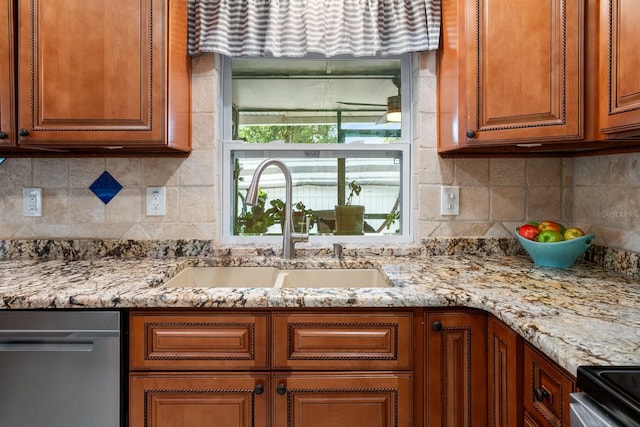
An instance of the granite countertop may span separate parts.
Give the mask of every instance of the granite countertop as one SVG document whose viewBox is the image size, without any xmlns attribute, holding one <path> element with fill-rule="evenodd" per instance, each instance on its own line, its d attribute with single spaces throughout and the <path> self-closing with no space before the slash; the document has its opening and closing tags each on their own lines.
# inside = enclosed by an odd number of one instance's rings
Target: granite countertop
<svg viewBox="0 0 640 427">
<path fill-rule="evenodd" d="M 92 260 L 0 260 L 0 309 L 179 307 L 207 308 L 330 307 L 467 307 L 483 309 L 500 319 L 575 376 L 578 365 L 640 365 L 640 279 L 606 271 L 594 264 L 581 261 L 572 269 L 562 270 L 534 267 L 528 258 L 519 256 L 383 256 L 356 256 L 338 260 L 324 256 L 305 257 L 287 261 L 275 256 L 245 256 L 150 258 L 133 259 L 107 258 Z M 237 265 L 297 268 L 376 267 L 386 273 L 394 286 L 387 288 L 338 289 L 202 288 L 167 289 L 162 283 L 189 265 Z"/>
</svg>

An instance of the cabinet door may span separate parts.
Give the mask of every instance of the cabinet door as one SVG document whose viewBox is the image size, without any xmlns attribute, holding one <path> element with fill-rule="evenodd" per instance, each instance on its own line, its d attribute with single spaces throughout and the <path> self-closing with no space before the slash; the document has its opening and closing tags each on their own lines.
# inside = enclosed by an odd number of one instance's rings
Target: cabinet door
<svg viewBox="0 0 640 427">
<path fill-rule="evenodd" d="M 411 377 L 408 373 L 394 374 L 358 373 L 329 373 L 274 374 L 271 387 L 273 388 L 273 427 L 317 427 L 338 426 L 361 427 L 412 427 Z"/>
<path fill-rule="evenodd" d="M 518 335 L 496 318 L 489 315 L 487 321 L 487 330 L 488 380 L 487 384 L 488 392 L 488 425 L 494 427 L 507 427 L 519 425 L 522 418 L 522 371 L 521 367 L 522 353 L 522 340 Z"/>
<path fill-rule="evenodd" d="M 570 418 L 569 395 L 574 389 L 574 381 L 552 362 L 547 358 L 526 344 L 523 351 L 524 369 L 524 408 L 528 418 L 534 421 L 540 426 L 566 427 L 570 426 Z"/>
<path fill-rule="evenodd" d="M 15 140 L 14 123 L 15 123 L 14 110 L 14 89 L 15 85 L 14 76 L 14 47 L 13 4 L 12 0 L 0 0 L 0 31 L 2 35 L 0 38 L 0 146 L 12 145 Z"/>
<path fill-rule="evenodd" d="M 453 312 L 433 313 L 427 312 L 426 317 L 427 338 L 426 399 L 426 425 L 454 427 L 485 425 L 487 418 L 487 395 L 481 390 L 486 390 L 487 373 L 486 344 L 486 315 L 481 312 L 470 311 L 457 313 Z"/>
<path fill-rule="evenodd" d="M 131 374 L 129 385 L 129 426 L 134 427 L 268 427 L 268 401 L 266 391 L 269 387 L 268 375 L 235 374 L 217 374 L 211 373 L 201 374 L 170 373 L 166 374 Z"/>
<path fill-rule="evenodd" d="M 467 147 L 479 147 L 496 145 L 539 144 L 545 142 L 580 140 L 583 136 L 583 26 L 583 0 L 540 1 L 536 0 L 451 0 L 443 3 L 443 39 L 438 62 L 439 114 L 439 150 L 444 151 Z"/>
<path fill-rule="evenodd" d="M 135 312 L 130 313 L 130 369 L 135 370 L 223 370 L 227 369 L 258 370 L 268 369 L 268 335 L 269 313 L 237 312 L 233 313 L 225 312 L 210 313 L 196 312 Z"/>
<path fill-rule="evenodd" d="M 640 57 L 637 53 L 637 47 L 640 43 L 640 32 L 637 27 L 640 17 L 640 3 L 636 0 L 601 0 L 600 5 L 600 65 L 599 69 L 600 85 L 600 120 L 603 133 L 609 133 L 622 132 L 640 129 L 640 80 L 637 73 L 640 68 Z"/>
<path fill-rule="evenodd" d="M 53 2 L 26 0 L 18 0 L 18 50 L 19 54 L 18 73 L 20 146 L 38 148 L 47 147 L 113 149 L 132 147 L 164 147 L 168 142 L 169 124 L 176 125 L 169 106 L 175 94 L 172 85 L 184 85 L 185 77 L 174 73 L 178 68 L 168 60 L 179 58 L 174 49 L 182 50 L 181 42 L 170 37 L 181 29 L 186 31 L 186 1 L 62 0 Z M 187 72 L 186 32 L 182 36 L 183 44 L 182 72 Z M 187 148 L 189 134 L 181 136 Z M 189 86 L 183 88 L 188 99 Z"/>
</svg>

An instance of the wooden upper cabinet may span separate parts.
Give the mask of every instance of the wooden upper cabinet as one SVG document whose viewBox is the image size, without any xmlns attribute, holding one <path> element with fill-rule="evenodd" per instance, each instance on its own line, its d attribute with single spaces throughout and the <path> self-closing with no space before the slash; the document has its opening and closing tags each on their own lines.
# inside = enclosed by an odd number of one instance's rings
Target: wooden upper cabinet
<svg viewBox="0 0 640 427">
<path fill-rule="evenodd" d="M 584 2 L 580 0 L 445 0 L 442 4 L 443 20 L 442 43 L 438 58 L 439 152 L 469 147 L 484 147 L 494 145 L 540 144 L 550 142 L 579 140 L 583 138 L 583 115 L 584 75 L 583 64 Z"/>
<path fill-rule="evenodd" d="M 187 1 L 117 0 L 63 0 L 52 2 L 37 0 L 18 0 L 18 112 L 19 145 L 24 148 L 113 150 L 156 151 L 190 151 L 190 62 L 186 50 Z"/>
<path fill-rule="evenodd" d="M 0 147 L 13 145 L 15 138 L 14 125 L 15 127 L 14 107 L 15 93 L 14 66 L 13 21 L 13 2 L 10 0 L 0 0 L 0 31 L 2 34 L 0 37 Z"/>
<path fill-rule="evenodd" d="M 637 27 L 640 19 L 640 3 L 636 0 L 601 0 L 600 5 L 600 48 L 599 67 L 600 89 L 600 122 L 603 133 L 622 133 L 634 131 L 637 137 L 640 127 L 640 79 L 637 74 L 640 69 L 640 57 L 637 53 L 637 47 L 640 43 L 640 32 Z"/>
</svg>

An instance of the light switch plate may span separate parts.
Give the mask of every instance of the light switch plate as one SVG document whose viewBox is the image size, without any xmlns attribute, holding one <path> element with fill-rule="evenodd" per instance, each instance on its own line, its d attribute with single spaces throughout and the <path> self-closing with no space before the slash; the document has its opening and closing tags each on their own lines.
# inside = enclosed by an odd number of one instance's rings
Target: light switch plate
<svg viewBox="0 0 640 427">
<path fill-rule="evenodd" d="M 441 186 L 441 206 L 440 215 L 459 215 L 460 206 L 459 199 L 459 186 Z"/>
</svg>

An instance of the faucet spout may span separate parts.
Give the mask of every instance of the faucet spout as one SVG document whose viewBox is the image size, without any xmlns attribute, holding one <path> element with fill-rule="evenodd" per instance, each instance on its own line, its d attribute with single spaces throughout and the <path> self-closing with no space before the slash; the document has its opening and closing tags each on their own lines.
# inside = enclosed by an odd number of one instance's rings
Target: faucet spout
<svg viewBox="0 0 640 427">
<path fill-rule="evenodd" d="M 284 162 L 277 159 L 267 159 L 260 163 L 255 170 L 245 198 L 245 203 L 251 206 L 256 204 L 258 199 L 259 189 L 258 184 L 261 176 L 266 168 L 273 165 L 278 167 L 284 175 L 286 188 L 285 211 L 285 223 L 283 226 L 283 258 L 288 259 L 292 258 L 295 252 L 295 242 L 308 242 L 309 232 L 309 218 L 307 218 L 306 231 L 302 233 L 298 233 L 294 231 L 292 216 L 292 181 L 291 172 Z"/>
</svg>

